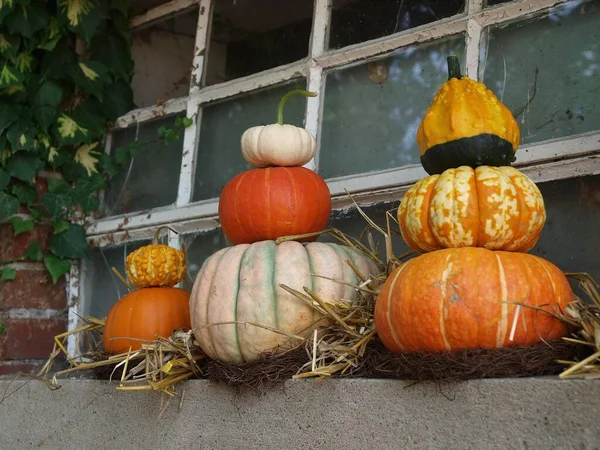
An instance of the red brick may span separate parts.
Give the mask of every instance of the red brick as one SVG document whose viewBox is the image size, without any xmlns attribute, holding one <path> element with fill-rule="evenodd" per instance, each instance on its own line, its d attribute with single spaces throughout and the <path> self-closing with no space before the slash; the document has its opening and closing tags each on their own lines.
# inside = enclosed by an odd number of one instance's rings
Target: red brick
<svg viewBox="0 0 600 450">
<path fill-rule="evenodd" d="M 21 256 L 32 242 L 38 242 L 44 253 L 49 245 L 53 230 L 51 226 L 47 225 L 37 225 L 32 231 L 23 233 L 14 238 L 14 236 L 12 224 L 8 223 L 0 226 L 0 262 L 17 258 Z"/>
<path fill-rule="evenodd" d="M 63 277 L 54 285 L 50 276 L 41 265 L 42 270 L 37 271 L 33 270 L 24 270 L 18 271 L 15 279 L 11 281 L 0 282 L 0 310 L 12 308 L 45 309 L 63 309 L 67 307 L 67 296 L 66 291 L 65 278 Z"/>
<path fill-rule="evenodd" d="M 29 374 L 37 374 L 44 364 L 45 364 L 46 360 L 41 360 L 37 361 L 29 361 L 25 362 L 17 361 L 16 362 L 0 361 L 0 377 L 7 375 L 20 373 Z"/>
<path fill-rule="evenodd" d="M 53 340 L 54 336 L 64 332 L 66 328 L 64 319 L 2 319 L 5 326 L 5 332 L 0 335 L 0 360 L 41 359 L 47 358 L 52 350 L 54 342 Z"/>
</svg>

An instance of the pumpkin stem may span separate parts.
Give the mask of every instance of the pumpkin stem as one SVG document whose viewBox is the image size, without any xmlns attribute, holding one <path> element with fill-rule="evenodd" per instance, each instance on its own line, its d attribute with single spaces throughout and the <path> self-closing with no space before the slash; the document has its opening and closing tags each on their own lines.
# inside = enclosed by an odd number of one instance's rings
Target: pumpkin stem
<svg viewBox="0 0 600 450">
<path fill-rule="evenodd" d="M 299 90 L 294 90 L 289 92 L 282 97 L 279 103 L 277 113 L 277 123 L 283 126 L 283 110 L 286 103 L 290 97 L 297 95 L 302 95 L 308 97 L 316 97 L 318 93 L 314 92 L 310 92 L 305 90 L 297 89 Z"/>
<path fill-rule="evenodd" d="M 459 59 L 456 55 L 452 55 L 447 57 L 448 75 L 448 80 L 454 78 L 461 79 L 462 77 L 460 63 Z"/>
</svg>

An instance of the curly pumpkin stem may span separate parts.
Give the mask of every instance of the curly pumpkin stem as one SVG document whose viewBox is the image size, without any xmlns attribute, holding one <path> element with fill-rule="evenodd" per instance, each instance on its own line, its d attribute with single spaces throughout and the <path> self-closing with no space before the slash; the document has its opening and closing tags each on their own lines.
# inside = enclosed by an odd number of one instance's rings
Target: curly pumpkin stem
<svg viewBox="0 0 600 450">
<path fill-rule="evenodd" d="M 447 57 L 448 75 L 448 80 L 454 78 L 461 79 L 462 77 L 460 63 L 459 59 L 456 55 L 452 55 Z"/>
<path fill-rule="evenodd" d="M 297 95 L 302 95 L 308 97 L 316 97 L 318 93 L 314 92 L 310 92 L 305 90 L 297 89 L 299 90 L 294 90 L 289 92 L 282 97 L 278 105 L 277 116 L 277 123 L 283 126 L 283 110 L 286 103 L 290 97 Z"/>
<path fill-rule="evenodd" d="M 165 226 L 160 226 L 156 231 L 153 238 L 152 245 L 159 245 L 159 238 L 161 230 L 166 228 L 166 229 L 170 230 L 176 234 L 178 234 L 178 232 L 173 229 L 169 226 L 167 225 L 163 225 Z M 168 240 L 168 235 L 167 238 Z"/>
</svg>

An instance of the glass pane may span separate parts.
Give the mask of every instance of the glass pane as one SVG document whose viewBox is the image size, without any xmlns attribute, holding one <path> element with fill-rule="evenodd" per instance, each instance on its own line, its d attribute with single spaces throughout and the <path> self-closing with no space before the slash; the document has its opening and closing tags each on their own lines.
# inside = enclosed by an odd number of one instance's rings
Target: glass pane
<svg viewBox="0 0 600 450">
<path fill-rule="evenodd" d="M 385 241 L 383 235 L 375 229 L 369 227 L 368 223 L 355 208 L 343 211 L 335 211 L 333 212 L 328 226 L 336 228 L 355 239 L 359 239 L 361 243 L 370 248 L 369 240 L 367 234 L 368 227 L 379 257 L 384 263 L 386 259 Z M 387 210 L 396 220 L 395 222 L 390 219 L 390 226 L 391 230 L 393 251 L 395 256 L 399 256 L 411 250 L 404 242 L 402 238 L 397 224 L 397 209 L 400 202 L 395 202 L 391 203 L 383 203 L 362 207 L 361 208 L 368 216 L 372 220 L 385 231 L 387 229 L 386 216 Z M 327 234 L 323 234 L 319 236 L 318 241 L 327 242 L 340 242 Z"/>
<path fill-rule="evenodd" d="M 223 187 L 233 176 L 252 167 L 242 158 L 240 144 L 241 136 L 246 129 L 255 126 L 276 123 L 277 113 L 277 106 L 281 98 L 289 91 L 295 89 L 306 89 L 305 80 L 299 81 L 247 94 L 206 107 L 202 110 L 202 115 L 195 180 L 193 201 L 218 197 Z M 286 103 L 284 118 L 284 122 L 298 126 L 303 126 L 306 103 L 306 98 L 299 96 L 295 96 Z"/>
<path fill-rule="evenodd" d="M 215 1 L 212 23 L 211 36 L 208 51 L 207 68 L 205 72 L 205 85 L 211 85 L 248 75 L 303 59 L 307 56 L 312 23 L 313 0 L 297 0 L 291 1 L 271 0 Z"/>
<path fill-rule="evenodd" d="M 600 74 L 600 0 L 587 2 L 575 1 L 553 9 L 546 15 L 510 25 L 492 28 L 489 32 L 487 57 L 483 56 L 484 81 L 512 111 L 520 125 L 523 144 L 567 136 L 600 129 L 600 93 L 598 81 Z"/>
<path fill-rule="evenodd" d="M 465 0 L 424 1 L 420 0 L 379 0 L 375 1 L 351 0 L 332 0 L 331 23 L 329 41 L 329 48 L 334 49 L 378 38 L 440 20 L 464 12 Z"/>
<path fill-rule="evenodd" d="M 184 13 L 137 31 L 133 33 L 132 55 L 135 66 L 135 71 L 132 82 L 135 103 L 137 107 L 145 107 L 160 103 L 172 98 L 187 96 L 190 84 L 190 77 L 194 52 L 195 38 L 199 10 L 195 8 Z"/>
<path fill-rule="evenodd" d="M 207 258 L 219 250 L 230 245 L 222 233 L 221 228 L 217 228 L 212 230 L 184 236 L 184 242 L 186 247 L 187 267 L 187 272 L 192 285 L 202 265 Z"/>
<path fill-rule="evenodd" d="M 91 248 L 89 252 L 89 260 L 85 262 L 85 271 L 83 275 L 85 302 L 84 311 L 80 312 L 81 316 L 90 315 L 97 318 L 105 318 L 111 307 L 129 291 L 124 285 L 114 274 L 110 269 L 114 266 L 125 278 L 125 259 L 128 254 L 142 246 L 150 244 L 151 240 L 126 243 L 116 246 L 97 248 Z"/>
<path fill-rule="evenodd" d="M 391 168 L 420 163 L 416 134 L 419 125 L 437 90 L 447 80 L 446 57 L 451 54 L 463 55 L 464 39 L 459 36 L 426 45 L 405 48 L 390 57 L 329 73 L 327 77 L 319 157 L 319 172 L 323 177 L 328 178 Z"/>
<path fill-rule="evenodd" d="M 107 215 L 116 215 L 169 205 L 176 200 L 181 167 L 183 140 L 183 130 L 179 134 L 179 140 L 166 144 L 163 139 L 158 139 L 158 130 L 162 125 L 172 129 L 177 116 L 173 115 L 161 119 L 140 123 L 139 127 L 133 126 L 113 133 L 112 151 L 117 151 L 118 147 L 126 146 L 137 139 L 142 148 L 139 154 L 131 159 L 130 163 L 121 167 L 120 171 L 111 181 L 106 192 L 104 210 Z"/>
<path fill-rule="evenodd" d="M 531 252 L 547 259 L 563 270 L 570 272 L 587 272 L 600 282 L 600 232 L 600 175 L 597 175 L 543 183 L 538 185 L 544 197 L 547 213 L 547 221 L 537 245 Z"/>
</svg>

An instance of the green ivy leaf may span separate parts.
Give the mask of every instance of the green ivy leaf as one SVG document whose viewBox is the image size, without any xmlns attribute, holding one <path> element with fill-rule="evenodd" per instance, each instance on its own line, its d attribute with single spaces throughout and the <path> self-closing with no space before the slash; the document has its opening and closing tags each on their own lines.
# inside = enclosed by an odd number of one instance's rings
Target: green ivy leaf
<svg viewBox="0 0 600 450">
<path fill-rule="evenodd" d="M 5 281 L 14 280 L 16 277 L 17 272 L 14 268 L 10 267 L 6 267 L 2 269 L 2 274 L 0 277 L 0 281 Z"/>
<path fill-rule="evenodd" d="M 86 129 L 87 129 L 94 135 L 104 136 L 106 129 L 106 118 L 104 115 L 102 104 L 95 98 L 87 98 L 76 107 L 73 113 L 74 120 Z"/>
<path fill-rule="evenodd" d="M 60 105 L 63 95 L 63 91 L 59 84 L 53 81 L 46 81 L 42 83 L 33 100 L 33 104 L 36 106 L 50 105 L 56 107 Z"/>
<path fill-rule="evenodd" d="M 63 144 L 66 145 L 88 140 L 89 131 L 79 124 L 72 118 L 62 113 L 58 119 L 58 124 L 57 133 Z"/>
<path fill-rule="evenodd" d="M 119 173 L 119 166 L 111 156 L 107 154 L 103 153 L 99 158 L 101 167 L 103 172 L 107 174 L 108 178 L 111 179 Z"/>
<path fill-rule="evenodd" d="M 0 191 L 0 217 L 7 217 L 11 216 L 15 214 L 19 211 L 20 204 L 17 198 L 5 192 Z"/>
<path fill-rule="evenodd" d="M 85 229 L 80 225 L 71 223 L 67 230 L 59 234 L 52 236 L 50 243 L 50 249 L 53 253 L 61 258 L 69 258 L 74 259 L 83 258 L 88 259 L 88 246 L 85 233 Z"/>
<path fill-rule="evenodd" d="M 42 65 L 41 75 L 43 80 L 54 79 L 64 79 L 68 78 L 67 72 L 65 68 L 69 67 L 76 63 L 76 55 L 73 49 L 69 45 L 67 39 L 60 39 L 60 40 L 53 50 L 45 53 Z"/>
<path fill-rule="evenodd" d="M 28 206 L 34 204 L 37 200 L 37 194 L 36 190 L 32 187 L 27 185 L 21 184 L 16 184 L 12 186 L 12 194 L 17 197 L 20 203 Z"/>
<path fill-rule="evenodd" d="M 5 17 L 13 11 L 15 5 L 14 4 L 14 0 L 3 0 L 0 4 L 0 24 L 4 19 Z"/>
<path fill-rule="evenodd" d="M 69 228 L 70 224 L 71 223 L 66 220 L 62 219 L 58 219 L 53 225 L 53 233 L 54 235 L 59 234 L 65 231 Z"/>
<path fill-rule="evenodd" d="M 110 119 L 110 120 L 114 120 L 132 109 L 133 109 L 133 93 L 128 83 L 121 81 L 119 81 L 108 86 L 106 91 L 105 91 L 103 103 L 105 112 Z"/>
<path fill-rule="evenodd" d="M 6 62 L 0 72 L 0 88 L 6 88 L 17 85 L 23 81 L 23 74 L 16 69 L 16 68 L 9 65 Z"/>
<path fill-rule="evenodd" d="M 33 115 L 36 120 L 44 132 L 48 132 L 49 128 L 55 123 L 58 116 L 59 112 L 58 108 L 48 105 L 36 107 L 33 111 Z"/>
<path fill-rule="evenodd" d="M 10 128 L 7 133 L 7 138 L 11 145 L 13 153 L 23 150 L 29 150 L 34 147 L 35 135 L 35 130 L 31 129 L 30 124 L 25 120 L 19 119 Z"/>
<path fill-rule="evenodd" d="M 34 222 L 29 219 L 26 220 L 18 216 L 11 218 L 11 222 L 13 229 L 13 234 L 15 237 L 23 233 L 31 231 L 34 229 Z"/>
<path fill-rule="evenodd" d="M 74 83 L 79 87 L 101 100 L 103 99 L 104 86 L 105 86 L 110 78 L 108 69 L 102 63 L 95 61 L 85 61 L 72 66 L 69 70 L 69 73 Z"/>
<path fill-rule="evenodd" d="M 55 285 L 59 279 L 70 270 L 72 263 L 69 259 L 62 259 L 51 253 L 48 253 L 44 258 L 44 263 L 46 268 L 51 275 L 54 283 Z"/>
<path fill-rule="evenodd" d="M 30 207 L 28 209 L 34 220 L 39 220 L 44 217 L 44 213 L 36 208 Z"/>
<path fill-rule="evenodd" d="M 0 33 L 0 54 L 5 57 L 11 60 L 16 57 L 20 42 L 19 36 L 9 35 L 5 33 Z"/>
<path fill-rule="evenodd" d="M 68 192 L 70 188 L 69 184 L 65 180 L 61 178 L 47 178 L 46 180 L 49 192 L 56 194 L 63 194 Z"/>
<path fill-rule="evenodd" d="M 47 27 L 49 20 L 49 15 L 46 9 L 46 5 L 35 2 L 28 5 L 18 4 L 13 12 L 6 17 L 6 24 L 11 34 L 17 34 L 31 39 L 36 32 Z"/>
<path fill-rule="evenodd" d="M 3 103 L 0 106 L 0 133 L 2 133 L 11 125 L 16 121 L 19 116 L 21 112 L 20 106 Z"/>
<path fill-rule="evenodd" d="M 28 260 L 35 261 L 41 261 L 43 257 L 43 256 L 40 245 L 38 242 L 32 242 L 27 248 L 24 255 Z"/>
<path fill-rule="evenodd" d="M 0 334 L 4 333 L 5 329 L 5 325 L 2 323 L 0 323 Z"/>
<path fill-rule="evenodd" d="M 78 4 L 85 5 L 89 5 L 87 10 L 83 13 L 78 15 L 75 21 L 69 19 L 69 28 L 84 38 L 85 42 L 90 42 L 90 41 L 98 29 L 104 22 L 107 18 L 108 14 L 107 4 L 105 0 L 99 2 L 92 0 L 86 1 L 80 0 Z M 67 12 L 65 9 L 62 9 L 63 14 Z M 61 3 L 75 3 L 66 1 Z"/>
<path fill-rule="evenodd" d="M 9 174 L 4 170 L 0 168 L 0 191 L 2 191 L 7 187 L 10 182 L 11 178 Z"/>
<path fill-rule="evenodd" d="M 11 157 L 8 162 L 6 168 L 11 176 L 19 179 L 27 183 L 32 183 L 33 179 L 37 173 L 43 166 L 43 161 L 41 161 L 37 155 L 19 153 Z"/>
<path fill-rule="evenodd" d="M 42 197 L 42 204 L 48 211 L 53 221 L 57 221 L 59 217 L 63 215 L 72 204 L 72 199 L 70 195 L 66 194 L 58 194 L 47 192 Z"/>
<path fill-rule="evenodd" d="M 103 36 L 99 35 L 93 38 L 90 45 L 91 55 L 91 59 L 96 60 L 111 68 L 112 73 L 119 79 L 129 85 L 133 71 L 133 62 L 130 54 L 129 45 L 120 36 L 114 35 Z"/>
</svg>

